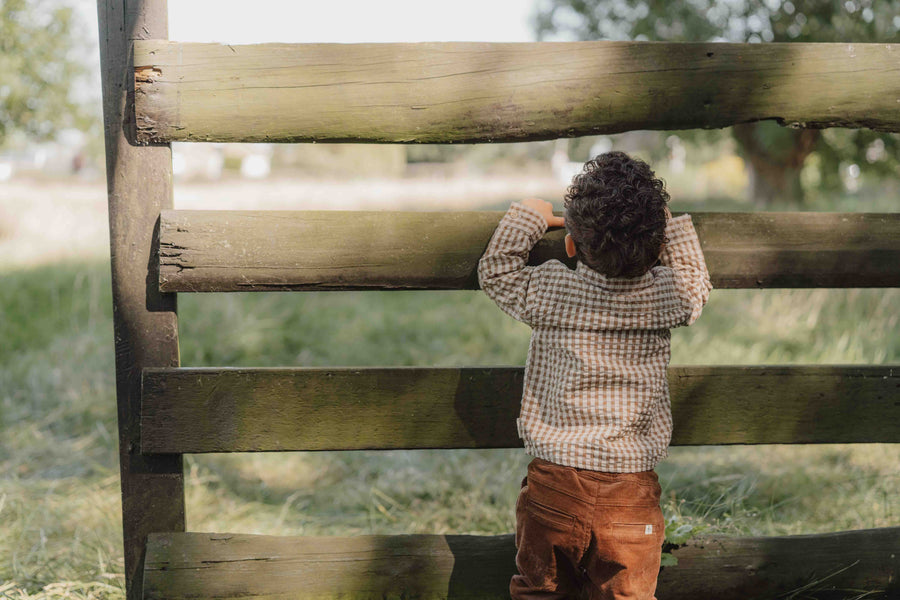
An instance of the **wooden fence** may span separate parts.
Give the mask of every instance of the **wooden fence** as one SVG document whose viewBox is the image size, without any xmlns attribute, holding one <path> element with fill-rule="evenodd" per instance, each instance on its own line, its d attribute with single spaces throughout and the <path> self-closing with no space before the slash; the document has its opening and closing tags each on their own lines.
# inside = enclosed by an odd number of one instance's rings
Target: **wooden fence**
<svg viewBox="0 0 900 600">
<path fill-rule="evenodd" d="M 514 566 L 512 536 L 383 536 L 299 538 L 185 532 L 182 453 L 367 448 L 473 448 L 518 446 L 514 428 L 522 369 L 179 369 L 176 292 L 335 289 L 475 289 L 475 265 L 499 217 L 498 213 L 375 213 L 172 211 L 171 141 L 263 141 L 476 142 L 530 140 L 636 129 L 718 127 L 765 118 L 800 127 L 848 126 L 900 131 L 900 47 L 882 44 L 671 44 L 606 42 L 509 44 L 269 44 L 241 46 L 168 42 L 166 0 L 99 0 L 99 9 L 110 226 L 127 598 L 503 598 Z M 900 442 L 900 368 L 888 366 L 671 367 L 675 444 Z M 696 214 L 695 219 L 716 287 L 900 287 L 900 220 L 896 214 Z M 702 538 L 674 551 L 680 564 L 661 573 L 660 598 L 769 598 L 828 575 L 829 586 L 842 589 L 897 591 L 900 527 L 781 538 Z M 547 235 L 533 254 L 537 262 L 561 256 L 559 232 Z M 739 399 L 730 391 L 737 386 L 748 392 Z M 363 419 L 380 427 L 356 427 Z"/>
<path fill-rule="evenodd" d="M 271 44 L 249 45 L 191 44 L 156 40 L 135 42 L 137 134 L 141 141 L 297 142 L 304 141 L 432 142 L 437 143 L 522 141 L 647 129 L 675 129 L 720 127 L 762 119 L 776 119 L 790 125 L 868 127 L 896 131 L 900 126 L 895 72 L 899 47 L 886 44 L 722 44 L 619 42 L 377 44 Z"/>
<path fill-rule="evenodd" d="M 403 212 L 163 210 L 160 219 L 160 290 L 173 292 L 250 291 L 340 289 L 477 289 L 477 263 L 503 213 L 487 212 Z M 713 285 L 717 288 L 844 287 L 900 286 L 900 213 L 692 213 L 692 218 L 703 246 Z M 564 229 L 550 231 L 529 255 L 533 264 L 555 258 L 571 264 L 563 249 Z"/>
</svg>

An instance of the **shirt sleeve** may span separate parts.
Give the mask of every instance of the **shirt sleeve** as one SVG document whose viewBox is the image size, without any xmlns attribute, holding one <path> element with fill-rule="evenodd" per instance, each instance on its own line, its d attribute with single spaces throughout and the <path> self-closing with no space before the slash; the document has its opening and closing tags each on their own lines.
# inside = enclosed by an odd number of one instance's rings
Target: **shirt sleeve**
<svg viewBox="0 0 900 600">
<path fill-rule="evenodd" d="M 661 257 L 662 264 L 673 269 L 675 273 L 675 284 L 684 308 L 685 319 L 675 326 L 689 325 L 696 321 L 708 299 L 712 287 L 700 243 L 689 214 L 683 214 L 668 221 L 665 232 L 668 242 Z"/>
<path fill-rule="evenodd" d="M 519 321 L 529 323 L 528 292 L 536 272 L 535 267 L 526 266 L 530 251 L 546 232 L 548 227 L 546 221 L 538 212 L 519 203 L 513 203 L 498 225 L 478 265 L 478 277 L 481 288 L 503 311 Z"/>
</svg>

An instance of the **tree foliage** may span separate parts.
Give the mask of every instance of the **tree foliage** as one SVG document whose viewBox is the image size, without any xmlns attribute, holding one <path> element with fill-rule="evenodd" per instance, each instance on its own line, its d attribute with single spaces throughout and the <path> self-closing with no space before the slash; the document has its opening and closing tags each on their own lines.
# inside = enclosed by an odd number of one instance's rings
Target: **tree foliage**
<svg viewBox="0 0 900 600">
<path fill-rule="evenodd" d="M 686 42 L 897 42 L 900 28 L 900 0 L 544 0 L 539 5 L 536 26 L 539 38 L 551 36 L 559 38 Z M 778 199 L 802 200 L 804 191 L 799 174 L 804 165 L 813 165 L 815 177 L 806 179 L 808 186 L 831 190 L 842 188 L 841 173 L 849 168 L 861 174 L 897 177 L 900 173 L 900 140 L 896 134 L 885 134 L 866 129 L 795 130 L 781 127 L 770 120 L 731 128 L 738 150 L 750 166 L 754 197 L 762 204 Z"/>
<path fill-rule="evenodd" d="M 71 7 L 47 0 L 0 0 L 0 147 L 4 146 L 17 133 L 36 139 L 49 139 L 58 129 L 79 124 L 80 110 L 71 93 L 74 83 L 86 73 L 74 50 L 79 43 L 76 37 L 74 12 Z"/>
</svg>

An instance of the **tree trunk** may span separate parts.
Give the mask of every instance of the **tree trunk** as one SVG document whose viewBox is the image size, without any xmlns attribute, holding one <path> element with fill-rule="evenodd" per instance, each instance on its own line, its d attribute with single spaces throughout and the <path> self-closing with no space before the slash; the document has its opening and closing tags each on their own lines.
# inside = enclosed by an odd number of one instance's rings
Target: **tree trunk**
<svg viewBox="0 0 900 600">
<path fill-rule="evenodd" d="M 749 192 L 750 196 L 757 208 L 767 208 L 778 203 L 803 203 L 804 193 L 800 179 L 800 170 L 769 162 L 765 156 L 750 156 L 747 163 L 749 174 Z"/>
<path fill-rule="evenodd" d="M 738 145 L 739 153 L 746 162 L 749 173 L 750 185 L 750 197 L 759 208 L 767 208 L 776 203 L 804 203 L 804 191 L 799 177 L 804 161 L 815 148 L 820 136 L 820 131 L 812 129 L 791 129 L 780 126 L 771 121 L 738 124 L 733 127 L 733 134 Z"/>
</svg>

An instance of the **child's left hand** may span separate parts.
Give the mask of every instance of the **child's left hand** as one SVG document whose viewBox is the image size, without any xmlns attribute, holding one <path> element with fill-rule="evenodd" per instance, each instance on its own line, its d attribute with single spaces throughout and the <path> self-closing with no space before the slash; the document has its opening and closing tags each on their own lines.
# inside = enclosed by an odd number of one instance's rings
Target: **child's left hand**
<svg viewBox="0 0 900 600">
<path fill-rule="evenodd" d="M 553 207 L 552 203 L 536 198 L 530 198 L 522 201 L 521 204 L 539 212 L 544 218 L 549 228 L 550 227 L 563 227 L 565 223 L 564 217 L 558 217 L 553 215 Z"/>
</svg>

